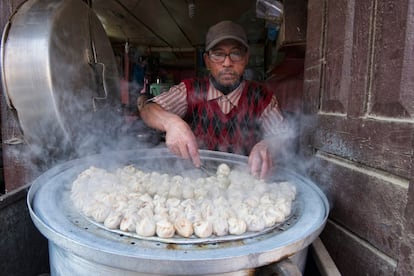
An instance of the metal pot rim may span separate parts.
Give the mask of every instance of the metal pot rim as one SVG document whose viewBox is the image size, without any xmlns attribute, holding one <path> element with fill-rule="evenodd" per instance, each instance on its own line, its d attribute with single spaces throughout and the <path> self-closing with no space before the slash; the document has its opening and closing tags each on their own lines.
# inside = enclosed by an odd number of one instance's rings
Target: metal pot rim
<svg viewBox="0 0 414 276">
<path fill-rule="evenodd" d="M 309 245 L 320 233 L 325 225 L 329 210 L 328 202 L 324 194 L 312 181 L 284 168 L 284 176 L 293 180 L 297 184 L 299 201 L 303 208 L 303 212 L 294 226 L 282 232 L 265 234 L 259 237 L 232 243 L 217 244 L 201 246 L 185 245 L 174 245 L 143 241 L 120 236 L 110 232 L 106 233 L 90 223 L 79 222 L 80 218 L 74 216 L 73 212 L 63 209 L 71 205 L 64 202 L 69 192 L 68 186 L 77 174 L 91 164 L 98 164 L 134 161 L 146 162 L 150 160 L 162 160 L 184 162 L 173 155 L 165 148 L 145 149 L 129 151 L 120 151 L 90 156 L 60 164 L 41 175 L 33 182 L 28 194 L 27 202 L 32 220 L 43 235 L 51 242 L 84 258 L 108 265 L 117 266 L 134 271 L 154 273 L 154 266 L 159 274 L 167 274 L 177 272 L 177 274 L 194 274 L 194 268 L 201 272 L 218 273 L 256 267 L 274 262 L 301 250 Z M 202 160 L 211 160 L 227 162 L 237 165 L 244 165 L 248 162 L 246 157 L 228 153 L 200 150 Z"/>
</svg>

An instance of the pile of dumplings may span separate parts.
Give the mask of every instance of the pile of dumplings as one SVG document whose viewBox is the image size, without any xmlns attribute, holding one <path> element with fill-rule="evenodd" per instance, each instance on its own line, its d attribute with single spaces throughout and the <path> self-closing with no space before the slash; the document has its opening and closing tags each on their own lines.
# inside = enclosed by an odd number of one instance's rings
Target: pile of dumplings
<svg viewBox="0 0 414 276">
<path fill-rule="evenodd" d="M 111 172 L 101 168 L 91 167 L 80 173 L 73 183 L 71 191 L 71 199 L 76 208 L 86 216 L 110 229 L 115 229 L 136 234 L 141 237 L 148 237 L 157 236 L 161 238 L 210 238 L 231 235 L 241 235 L 247 232 L 253 232 L 262 231 L 284 221 L 291 214 L 292 204 L 296 195 L 296 187 L 289 182 L 280 182 L 268 183 L 254 177 L 249 173 L 231 169 L 227 164 L 220 164 L 214 176 L 194 178 L 151 172 L 146 172 L 132 165 L 128 165 Z"/>
</svg>

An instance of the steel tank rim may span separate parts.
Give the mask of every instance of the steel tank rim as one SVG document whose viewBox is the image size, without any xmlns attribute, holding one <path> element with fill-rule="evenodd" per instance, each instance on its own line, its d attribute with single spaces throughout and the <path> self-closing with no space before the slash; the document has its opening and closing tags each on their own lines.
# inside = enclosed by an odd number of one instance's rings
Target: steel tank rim
<svg viewBox="0 0 414 276">
<path fill-rule="evenodd" d="M 51 225 L 38 215 L 32 205 L 37 193 L 45 184 L 61 177 L 71 170 L 81 170 L 91 162 L 86 160 L 102 160 L 109 156 L 124 159 L 135 159 L 139 156 L 144 159 L 151 152 L 147 159 L 153 159 L 158 157 L 173 157 L 166 148 L 160 149 L 143 149 L 132 151 L 119 151 L 91 156 L 69 161 L 52 168 L 34 180 L 28 192 L 27 203 L 32 220 L 41 233 L 51 242 L 69 252 L 100 263 L 134 271 L 138 269 L 141 272 L 153 272 L 153 266 L 157 267 L 160 273 L 169 273 L 173 271 L 178 271 L 182 274 L 194 274 L 194 266 L 202 272 L 207 270 L 212 273 L 234 271 L 261 266 L 276 261 L 292 254 L 306 247 L 318 236 L 325 226 L 328 214 L 329 205 L 325 195 L 315 184 L 302 176 L 290 171 L 289 174 L 295 178 L 306 183 L 314 193 L 323 208 L 322 213 L 312 225 L 300 225 L 307 228 L 308 232 L 294 233 L 287 231 L 279 233 L 274 237 L 255 240 L 251 243 L 241 245 L 218 248 L 214 248 L 214 255 L 210 249 L 191 250 L 181 249 L 167 250 L 163 248 L 143 248 L 130 244 L 119 245 L 119 241 L 114 241 L 99 237 L 95 234 L 79 229 L 74 225 L 68 229 L 60 229 L 55 225 Z M 219 152 L 205 151 L 200 151 L 201 158 L 231 158 L 233 162 L 242 164 L 247 162 L 247 157 Z M 183 271 L 183 267 L 188 267 L 189 271 Z"/>
</svg>

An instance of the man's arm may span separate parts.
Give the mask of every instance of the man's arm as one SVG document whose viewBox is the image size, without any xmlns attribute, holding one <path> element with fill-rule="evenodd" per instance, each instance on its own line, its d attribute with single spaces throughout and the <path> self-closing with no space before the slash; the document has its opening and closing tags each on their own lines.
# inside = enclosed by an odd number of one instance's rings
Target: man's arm
<svg viewBox="0 0 414 276">
<path fill-rule="evenodd" d="M 175 116 L 179 118 L 179 116 L 164 110 L 162 107 L 155 103 L 151 102 L 147 102 L 141 107 L 140 112 L 140 116 L 145 123 L 149 126 L 166 133 L 168 124 L 171 121 L 176 120 Z"/>
<path fill-rule="evenodd" d="M 159 105 L 155 103 L 146 103 L 140 112 L 140 116 L 147 125 L 166 133 L 166 145 L 173 153 L 186 159 L 191 159 L 195 166 L 199 167 L 201 165 L 196 138 L 190 127 L 182 118 L 175 114 L 165 110 Z"/>
</svg>

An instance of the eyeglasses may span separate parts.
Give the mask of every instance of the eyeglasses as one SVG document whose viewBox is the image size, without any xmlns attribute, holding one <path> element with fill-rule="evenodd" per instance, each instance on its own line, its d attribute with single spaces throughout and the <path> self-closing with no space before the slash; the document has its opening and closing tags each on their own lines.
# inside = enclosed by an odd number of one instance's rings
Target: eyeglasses
<svg viewBox="0 0 414 276">
<path fill-rule="evenodd" d="M 243 51 L 235 51 L 228 53 L 222 52 L 216 51 L 218 52 L 210 52 L 209 55 L 208 55 L 211 61 L 216 63 L 220 63 L 224 62 L 227 56 L 229 57 L 232 62 L 241 62 L 245 55 L 245 52 Z"/>
</svg>

